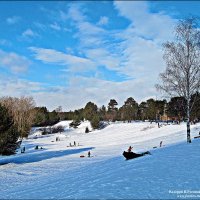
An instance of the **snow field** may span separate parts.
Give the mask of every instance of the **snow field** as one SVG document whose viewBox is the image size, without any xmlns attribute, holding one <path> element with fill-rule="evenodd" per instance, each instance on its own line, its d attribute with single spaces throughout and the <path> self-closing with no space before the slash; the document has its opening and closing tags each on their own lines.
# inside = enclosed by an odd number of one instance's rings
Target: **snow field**
<svg viewBox="0 0 200 200">
<path fill-rule="evenodd" d="M 158 128 L 155 123 L 151 124 L 147 122 L 123 123 L 112 124 L 101 130 L 97 130 L 89 133 L 84 133 L 85 127 L 88 122 L 84 122 L 80 128 L 68 131 L 64 133 L 60 134 L 45 135 L 37 139 L 29 139 L 22 142 L 26 147 L 26 153 L 8 157 L 0 157 L 0 163 L 8 161 L 11 163 L 0 166 L 0 181 L 1 185 L 0 192 L 0 198 L 37 199 L 49 198 L 61 199 L 59 198 L 72 199 L 87 199 L 112 198 L 116 199 L 167 198 L 178 198 L 177 194 L 171 194 L 169 190 L 173 191 L 180 190 L 200 190 L 199 185 L 200 179 L 198 175 L 200 169 L 199 162 L 199 155 L 200 139 L 193 140 L 192 144 L 186 144 L 186 124 L 176 125 L 168 125 Z M 133 151 L 138 152 L 150 150 L 152 155 L 126 161 L 121 153 L 131 145 L 133 146 Z M 200 124 L 191 125 L 191 130 L 192 138 L 198 134 L 200 130 Z M 71 141 L 72 145 L 75 140 L 81 146 L 67 147 Z M 80 154 L 87 156 L 89 149 L 93 157 L 89 158 L 88 157 L 80 158 Z M 36 145 L 42 146 L 44 149 L 34 150 Z M 161 148 L 158 147 L 161 140 L 165 146 Z M 55 142 L 55 137 L 61 137 L 61 141 Z M 153 149 L 154 145 L 159 148 Z"/>
</svg>

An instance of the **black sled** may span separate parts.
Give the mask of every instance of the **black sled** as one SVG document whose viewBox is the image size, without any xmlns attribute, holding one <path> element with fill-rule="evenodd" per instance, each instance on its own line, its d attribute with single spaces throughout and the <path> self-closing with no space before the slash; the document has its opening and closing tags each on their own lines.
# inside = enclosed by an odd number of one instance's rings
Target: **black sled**
<svg viewBox="0 0 200 200">
<path fill-rule="evenodd" d="M 123 155 L 126 159 L 127 160 L 132 159 L 146 155 L 150 155 L 150 152 L 149 151 L 141 153 L 140 154 L 132 152 L 128 152 L 124 151 L 123 154 Z"/>
</svg>

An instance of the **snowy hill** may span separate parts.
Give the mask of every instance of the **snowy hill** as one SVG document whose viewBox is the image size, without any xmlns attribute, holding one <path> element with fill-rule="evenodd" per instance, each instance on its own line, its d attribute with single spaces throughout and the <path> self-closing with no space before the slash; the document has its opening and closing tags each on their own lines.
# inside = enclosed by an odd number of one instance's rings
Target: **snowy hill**
<svg viewBox="0 0 200 200">
<path fill-rule="evenodd" d="M 14 156 L 6 157 L 0 157 L 0 164 L 9 162 L 10 164 L 0 165 L 1 198 L 30 198 L 34 199 L 51 198 L 85 199 L 114 198 L 128 199 L 139 198 L 183 198 L 188 196 L 195 198 L 200 197 L 200 192 L 198 186 L 200 179 L 198 175 L 200 169 L 199 162 L 199 157 L 200 139 L 193 140 L 192 144 L 186 144 L 186 124 L 176 125 L 164 125 L 160 128 L 154 123 L 145 122 L 123 123 L 121 122 L 112 124 L 101 130 L 97 130 L 89 133 L 85 133 L 85 127 L 91 125 L 87 121 L 83 123 L 76 129 L 68 131 L 69 127 L 67 121 L 63 121 L 55 126 L 63 125 L 66 128 L 64 133 L 60 134 L 44 135 L 37 139 L 31 138 L 23 141 L 23 144 L 26 148 L 26 153 L 22 154 L 20 152 Z M 122 155 L 122 152 L 127 149 L 132 144 L 134 152 L 150 151 L 152 155 L 126 161 Z M 200 124 L 191 125 L 191 131 L 192 137 L 197 136 L 200 130 Z M 87 157 L 87 151 L 91 151 L 91 158 Z M 159 147 L 160 141 L 163 141 L 163 148 Z M 39 145 L 39 149 L 35 150 L 35 145 Z M 74 140 L 77 146 L 69 146 L 74 144 Z M 81 154 L 86 157 L 80 158 Z M 60 140 L 56 141 L 57 136 Z"/>
</svg>

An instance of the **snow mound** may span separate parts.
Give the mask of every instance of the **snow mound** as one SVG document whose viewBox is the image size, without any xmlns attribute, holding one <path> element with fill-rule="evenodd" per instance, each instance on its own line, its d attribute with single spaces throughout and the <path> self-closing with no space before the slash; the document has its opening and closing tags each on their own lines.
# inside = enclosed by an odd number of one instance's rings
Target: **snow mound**
<svg viewBox="0 0 200 200">
<path fill-rule="evenodd" d="M 65 129 L 69 129 L 70 128 L 69 125 L 72 121 L 73 120 L 64 120 L 66 121 L 61 121 L 51 127 L 57 128 L 55 127 L 61 126 L 65 128 Z"/>
<path fill-rule="evenodd" d="M 90 131 L 94 130 L 93 129 L 91 125 L 90 121 L 86 120 L 85 121 L 81 121 L 81 124 L 78 126 L 77 131 L 79 133 L 85 133 L 85 130 L 87 126 L 89 130 Z"/>
</svg>

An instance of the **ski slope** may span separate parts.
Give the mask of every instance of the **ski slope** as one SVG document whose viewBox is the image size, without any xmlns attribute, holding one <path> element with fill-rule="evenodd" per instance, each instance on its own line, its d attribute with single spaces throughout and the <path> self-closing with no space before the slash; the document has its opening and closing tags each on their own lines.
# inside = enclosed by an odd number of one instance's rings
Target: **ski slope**
<svg viewBox="0 0 200 200">
<path fill-rule="evenodd" d="M 112 123 L 102 130 L 96 130 L 88 133 L 84 133 L 86 126 L 91 127 L 88 121 L 83 122 L 77 129 L 70 129 L 66 120 L 57 125 L 65 126 L 65 132 L 50 135 L 40 136 L 35 140 L 36 133 L 32 134 L 29 139 L 23 141 L 22 146 L 26 146 L 26 152 L 22 155 L 19 151 L 16 155 L 7 157 L 0 157 L 0 163 L 5 165 L 0 165 L 0 199 L 35 199 L 52 198 L 59 199 L 63 198 L 68 199 L 142 199 L 146 198 L 163 199 L 186 198 L 200 198 L 200 190 L 199 186 L 200 178 L 198 175 L 200 170 L 199 157 L 200 139 L 193 140 L 191 144 L 186 144 L 186 124 L 174 125 L 163 125 L 159 129 L 156 123 L 142 122 L 124 123 L 120 122 L 116 123 Z M 126 161 L 122 155 L 122 152 L 127 149 L 129 145 L 133 146 L 133 152 L 140 152 L 149 150 L 152 155 Z M 191 125 L 191 134 L 192 138 L 198 135 L 200 130 L 200 124 Z M 92 157 L 88 158 L 86 153 L 90 151 Z M 163 141 L 163 147 L 159 147 L 160 141 Z M 39 145 L 39 149 L 35 150 L 35 145 Z M 56 143 L 56 137 L 60 138 Z M 76 146 L 69 146 L 74 144 L 75 140 Z M 86 157 L 80 158 L 81 154 Z"/>
</svg>

